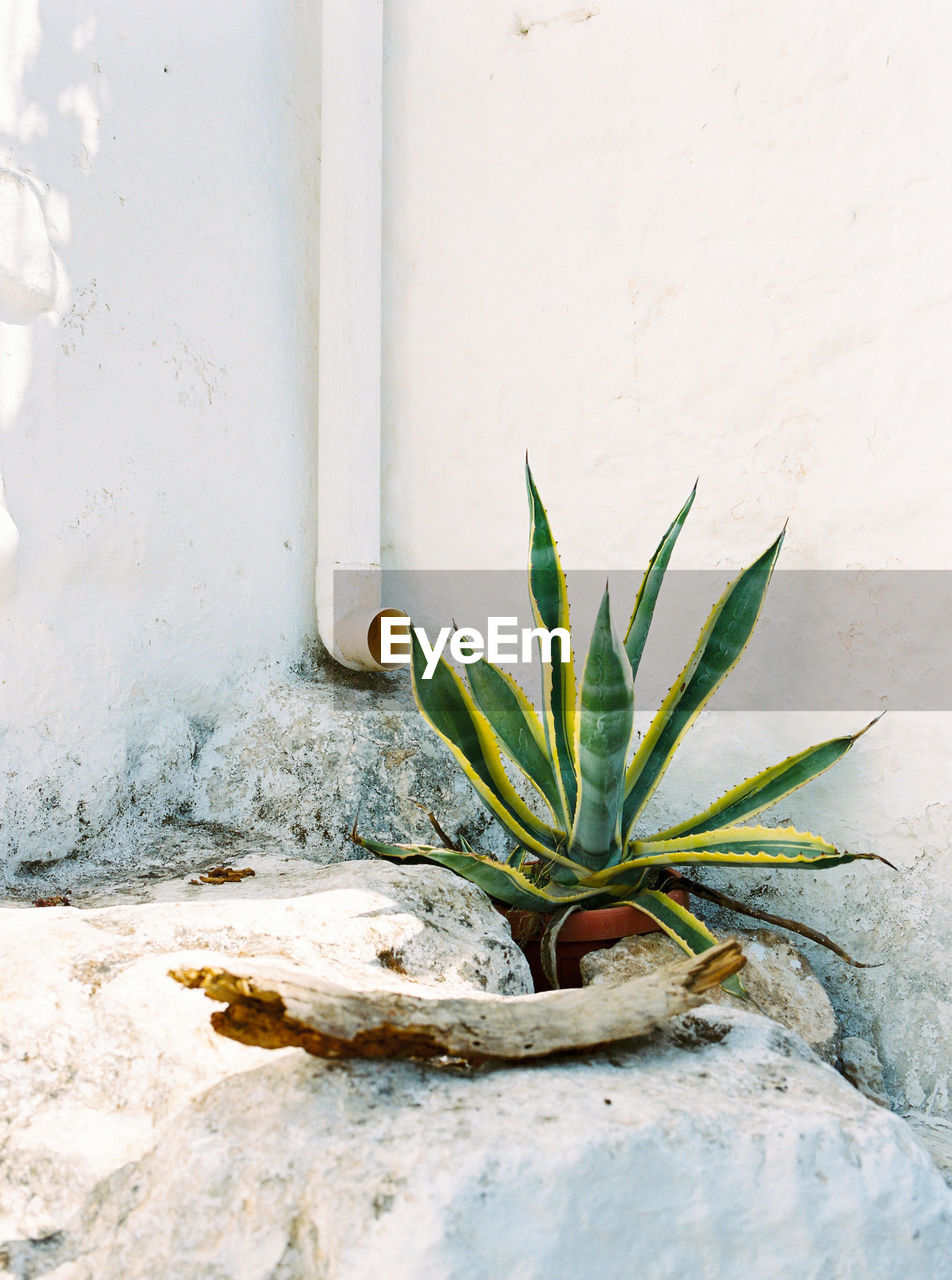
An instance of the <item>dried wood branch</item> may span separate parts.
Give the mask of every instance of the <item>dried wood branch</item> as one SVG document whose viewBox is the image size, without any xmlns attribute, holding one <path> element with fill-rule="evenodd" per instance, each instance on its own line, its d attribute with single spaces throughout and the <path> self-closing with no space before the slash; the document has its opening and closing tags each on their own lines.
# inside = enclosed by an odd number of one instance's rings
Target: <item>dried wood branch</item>
<svg viewBox="0 0 952 1280">
<path fill-rule="evenodd" d="M 595 987 L 518 997 L 487 996 L 443 997 L 390 991 L 353 989 L 308 973 L 235 960 L 233 969 L 210 967 L 169 971 L 174 980 L 228 1006 L 212 1014 L 211 1023 L 218 1033 L 246 1044 L 268 1048 L 295 1046 L 319 1057 L 409 1058 L 455 1057 L 475 1062 L 491 1059 L 530 1059 L 572 1049 L 590 1048 L 650 1033 L 670 1017 L 700 1003 L 703 993 L 743 967 L 744 959 L 737 940 L 730 939 L 701 954 L 612 988 Z"/>
</svg>

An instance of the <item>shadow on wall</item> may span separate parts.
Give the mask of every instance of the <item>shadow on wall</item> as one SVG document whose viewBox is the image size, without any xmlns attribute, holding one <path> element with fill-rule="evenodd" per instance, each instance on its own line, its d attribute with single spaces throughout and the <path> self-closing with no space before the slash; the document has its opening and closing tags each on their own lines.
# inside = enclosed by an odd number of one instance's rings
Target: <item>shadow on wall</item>
<svg viewBox="0 0 952 1280">
<path fill-rule="evenodd" d="M 27 390 L 32 366 L 34 324 L 43 317 L 55 325 L 61 318 L 69 293 L 66 273 L 55 246 L 64 246 L 69 240 L 69 207 L 65 196 L 51 188 L 30 167 L 30 144 L 46 136 L 50 128 L 50 114 L 24 91 L 24 78 L 36 60 L 43 34 L 37 0 L 0 0 L 0 432 L 8 432 L 15 424 Z M 98 148 L 99 106 L 87 84 L 65 86 L 55 103 L 60 116 L 76 116 L 81 134 L 81 167 L 88 171 Z M 9 598 L 15 587 L 18 529 L 7 507 L 0 476 L 0 601 Z M 94 34 L 94 18 L 72 29 L 71 48 L 78 55 Z"/>
</svg>

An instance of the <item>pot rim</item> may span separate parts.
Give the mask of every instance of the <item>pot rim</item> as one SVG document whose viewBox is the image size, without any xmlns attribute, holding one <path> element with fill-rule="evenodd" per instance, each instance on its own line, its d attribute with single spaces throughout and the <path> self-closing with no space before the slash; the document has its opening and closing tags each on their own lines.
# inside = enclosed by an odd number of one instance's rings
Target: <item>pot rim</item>
<svg viewBox="0 0 952 1280">
<path fill-rule="evenodd" d="M 582 909 L 572 913 L 565 921 L 558 934 L 557 943 L 617 939 L 635 934 L 658 930 L 659 926 L 651 916 L 637 908 L 627 905 L 620 905 L 590 909 Z M 687 902 L 687 891 L 673 888 L 668 895 L 680 905 L 685 906 Z"/>
</svg>

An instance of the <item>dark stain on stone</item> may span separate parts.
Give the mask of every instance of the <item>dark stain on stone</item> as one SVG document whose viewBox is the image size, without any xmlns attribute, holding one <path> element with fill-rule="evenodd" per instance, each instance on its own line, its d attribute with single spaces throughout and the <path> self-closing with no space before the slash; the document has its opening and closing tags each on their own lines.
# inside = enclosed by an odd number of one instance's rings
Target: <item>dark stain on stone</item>
<svg viewBox="0 0 952 1280">
<path fill-rule="evenodd" d="M 405 976 L 408 972 L 404 962 L 404 958 L 399 950 L 391 947 L 389 947 L 377 952 L 377 958 L 381 965 L 394 972 Z"/>
<path fill-rule="evenodd" d="M 237 883 L 248 877 L 255 876 L 255 871 L 251 868 L 236 869 L 223 866 L 217 866 L 210 869 L 196 879 L 191 879 L 188 884 L 195 885 L 220 885 L 228 883 Z"/>
</svg>

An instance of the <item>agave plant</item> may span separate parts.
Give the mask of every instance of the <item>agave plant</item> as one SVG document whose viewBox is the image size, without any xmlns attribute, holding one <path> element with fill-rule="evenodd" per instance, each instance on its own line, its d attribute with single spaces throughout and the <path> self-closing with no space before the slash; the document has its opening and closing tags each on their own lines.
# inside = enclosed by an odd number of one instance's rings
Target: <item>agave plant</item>
<svg viewBox="0 0 952 1280">
<path fill-rule="evenodd" d="M 841 851 L 819 836 L 787 827 L 750 825 L 752 819 L 837 763 L 865 729 L 811 746 L 742 782 L 701 812 L 651 835 L 635 835 L 636 826 L 688 729 L 742 656 L 759 616 L 784 533 L 725 589 L 709 616 L 692 653 L 639 742 L 633 744 L 634 684 L 666 567 L 695 497 L 696 485 L 649 561 L 621 644 L 613 631 L 606 586 L 578 689 L 569 645 L 554 635 L 550 661 L 542 661 L 542 717 L 512 676 L 482 658 L 465 666 L 466 683 L 442 656 L 428 680 L 424 651 L 411 632 L 411 673 L 416 704 L 427 722 L 446 743 L 484 804 L 517 843 L 505 863 L 448 837 L 434 818 L 441 845 L 391 845 L 353 835 L 359 845 L 397 861 L 425 859 L 451 869 L 506 905 L 554 916 L 549 935 L 573 909 L 628 904 L 643 912 L 690 954 L 700 953 L 718 941 L 703 922 L 669 895 L 673 870 L 718 865 L 824 868 L 879 855 Z M 526 475 L 530 512 L 529 589 L 536 626 L 552 631 L 570 628 L 566 584 L 549 521 L 527 463 Z M 839 946 L 807 926 L 752 908 L 683 876 L 677 882 L 699 896 L 804 934 L 856 964 Z M 503 756 L 525 777 L 538 801 L 538 811 L 524 801 L 509 778 Z"/>
</svg>

